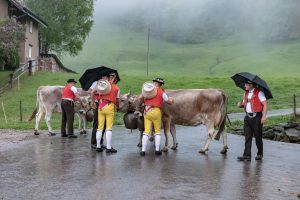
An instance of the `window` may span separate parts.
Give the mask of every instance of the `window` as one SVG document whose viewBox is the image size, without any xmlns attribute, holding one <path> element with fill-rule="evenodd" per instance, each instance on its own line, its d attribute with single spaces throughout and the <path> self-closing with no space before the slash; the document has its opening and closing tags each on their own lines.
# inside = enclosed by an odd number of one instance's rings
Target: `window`
<svg viewBox="0 0 300 200">
<path fill-rule="evenodd" d="M 32 58 L 32 46 L 33 45 L 29 44 L 28 57 L 28 58 Z"/>
<path fill-rule="evenodd" d="M 32 33 L 33 31 L 33 23 L 34 22 L 30 21 L 29 28 L 29 32 Z"/>
</svg>

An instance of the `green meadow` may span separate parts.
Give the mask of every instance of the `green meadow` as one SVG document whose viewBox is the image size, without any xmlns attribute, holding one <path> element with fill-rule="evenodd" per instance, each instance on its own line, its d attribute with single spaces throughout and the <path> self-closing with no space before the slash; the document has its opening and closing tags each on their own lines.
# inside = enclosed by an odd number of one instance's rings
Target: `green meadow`
<svg viewBox="0 0 300 200">
<path fill-rule="evenodd" d="M 228 113 L 243 111 L 236 107 L 236 103 L 242 99 L 243 91 L 235 86 L 234 82 L 230 78 L 233 74 L 243 71 L 248 71 L 259 75 L 266 80 L 275 98 L 269 101 L 269 109 L 291 108 L 294 94 L 300 96 L 300 80 L 299 76 L 300 72 L 300 41 L 290 41 L 278 43 L 263 43 L 247 41 L 239 37 L 232 37 L 200 44 L 175 44 L 150 36 L 149 69 L 149 75 L 146 74 L 147 42 L 147 33 L 125 30 L 115 26 L 99 23 L 94 26 L 81 52 L 75 57 L 65 56 L 61 58 L 65 66 L 78 72 L 78 74 L 42 72 L 37 72 L 31 77 L 24 75 L 20 81 L 20 90 L 16 87 L 0 96 L 1 109 L 0 114 L 0 128 L 25 129 L 34 129 L 34 121 L 26 123 L 26 119 L 30 116 L 36 105 L 36 89 L 42 85 L 64 85 L 67 79 L 72 78 L 79 79 L 81 75 L 86 69 L 103 65 L 116 68 L 121 78 L 119 85 L 122 93 L 130 92 L 134 94 L 140 93 L 142 84 L 156 76 L 164 78 L 166 83 L 164 88 L 169 89 L 202 88 L 218 88 L 223 89 L 228 97 Z M 52 123 L 54 129 L 59 129 L 60 123 L 60 114 L 53 114 Z M 0 72 L 1 82 L 7 77 L 9 72 Z M 122 124 L 122 114 L 117 114 L 116 124 Z M 22 101 L 22 112 L 23 122 L 20 122 L 20 101 Z M 40 124 L 41 129 L 47 129 L 44 119 Z M 4 106 L 7 119 L 6 124 L 2 106 L 2 101 Z"/>
</svg>

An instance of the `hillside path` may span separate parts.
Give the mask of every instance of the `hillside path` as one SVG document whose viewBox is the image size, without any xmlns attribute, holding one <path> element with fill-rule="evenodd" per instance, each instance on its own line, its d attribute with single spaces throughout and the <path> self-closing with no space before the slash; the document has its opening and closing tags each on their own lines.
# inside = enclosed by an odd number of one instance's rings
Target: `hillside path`
<svg viewBox="0 0 300 200">
<path fill-rule="evenodd" d="M 289 108 L 291 109 L 284 109 L 272 110 L 268 111 L 267 116 L 267 117 L 271 117 L 284 115 L 288 115 L 293 113 L 293 109 Z M 239 113 L 232 113 L 228 114 L 228 116 L 231 122 L 232 121 L 243 120 L 245 115 L 245 113 L 243 112 Z M 300 110 L 300 108 L 295 109 L 298 110 Z"/>
</svg>

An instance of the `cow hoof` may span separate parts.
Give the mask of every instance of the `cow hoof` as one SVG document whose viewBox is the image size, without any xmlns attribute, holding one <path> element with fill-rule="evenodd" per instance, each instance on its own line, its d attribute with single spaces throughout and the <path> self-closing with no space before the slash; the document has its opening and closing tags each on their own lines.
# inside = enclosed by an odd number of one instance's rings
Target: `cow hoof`
<svg viewBox="0 0 300 200">
<path fill-rule="evenodd" d="M 49 132 L 50 137 L 51 136 L 55 136 L 57 134 L 55 133 Z"/>
<path fill-rule="evenodd" d="M 168 152 L 168 147 L 163 147 L 162 151 L 164 152 Z"/>
<path fill-rule="evenodd" d="M 178 144 L 177 142 L 175 146 L 174 144 L 171 148 L 173 150 L 177 150 Z"/>
<path fill-rule="evenodd" d="M 219 152 L 222 154 L 226 154 L 227 153 L 227 149 L 229 149 L 228 146 L 224 146 L 222 150 Z"/>
<path fill-rule="evenodd" d="M 220 136 L 216 136 L 215 135 L 214 140 L 219 141 L 220 140 Z"/>
<path fill-rule="evenodd" d="M 142 144 L 139 143 L 138 145 L 137 143 L 137 147 L 142 147 Z"/>
<path fill-rule="evenodd" d="M 227 153 L 227 149 L 223 149 L 219 152 L 222 154 L 226 154 Z"/>
<path fill-rule="evenodd" d="M 39 135 L 38 131 L 36 129 L 34 132 L 34 135 Z"/>
<path fill-rule="evenodd" d="M 204 154 L 208 151 L 208 149 L 204 150 L 206 149 L 201 149 L 199 152 L 199 153 Z"/>
<path fill-rule="evenodd" d="M 81 132 L 80 130 L 80 134 L 87 134 L 87 131 L 86 130 L 82 130 Z"/>
</svg>

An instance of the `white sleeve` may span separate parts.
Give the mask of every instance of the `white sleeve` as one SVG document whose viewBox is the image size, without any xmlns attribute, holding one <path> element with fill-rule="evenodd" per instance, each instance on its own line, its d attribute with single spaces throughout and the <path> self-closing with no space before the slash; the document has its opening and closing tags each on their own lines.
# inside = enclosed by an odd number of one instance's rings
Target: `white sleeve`
<svg viewBox="0 0 300 200">
<path fill-rule="evenodd" d="M 258 94 L 258 95 L 260 102 L 262 102 L 266 101 L 266 99 L 265 95 L 261 90 Z"/>
<path fill-rule="evenodd" d="M 92 85 L 91 84 L 90 89 L 94 90 L 97 84 L 97 81 L 94 81 Z"/>
<path fill-rule="evenodd" d="M 167 102 L 169 99 L 168 95 L 164 92 L 162 96 L 164 101 Z"/>
<path fill-rule="evenodd" d="M 74 94 L 78 93 L 77 88 L 74 86 L 73 86 L 70 88 L 71 90 Z"/>
</svg>

